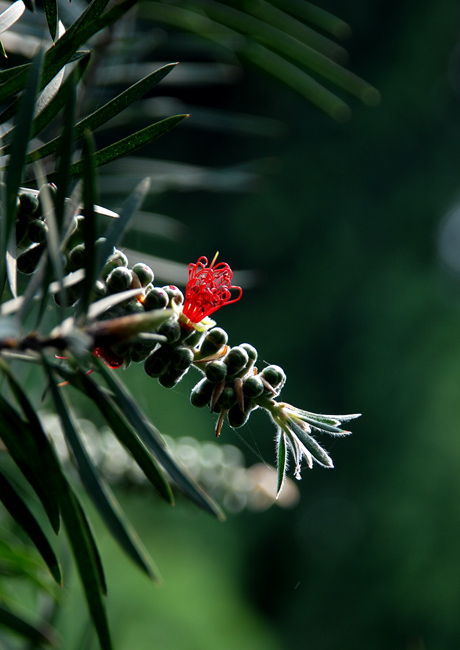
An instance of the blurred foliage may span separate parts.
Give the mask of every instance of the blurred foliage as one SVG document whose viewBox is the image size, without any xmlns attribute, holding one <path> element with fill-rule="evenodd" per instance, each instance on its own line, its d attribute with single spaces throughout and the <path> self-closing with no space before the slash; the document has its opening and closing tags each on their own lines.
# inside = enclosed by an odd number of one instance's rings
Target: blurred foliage
<svg viewBox="0 0 460 650">
<path fill-rule="evenodd" d="M 350 22 L 358 27 L 349 52 L 357 70 L 382 89 L 383 105 L 370 115 L 359 110 L 353 121 L 340 129 L 322 121 L 291 97 L 275 98 L 275 89 L 250 75 L 241 83 L 241 92 L 248 92 L 254 112 L 270 104 L 269 118 L 289 122 L 289 132 L 275 143 L 247 145 L 245 158 L 250 159 L 256 149 L 277 156 L 280 170 L 255 195 L 215 197 L 202 209 L 203 196 L 166 196 L 155 204 L 158 211 L 189 215 L 190 235 L 182 250 L 195 252 L 200 245 L 225 247 L 244 265 L 248 259 L 264 273 L 262 285 L 224 317 L 227 325 L 265 349 L 289 371 L 289 400 L 307 399 L 319 412 L 331 403 L 362 410 L 364 414 L 347 446 L 334 446 L 335 476 L 314 474 L 303 480 L 301 503 L 294 513 L 268 512 L 248 536 L 247 519 L 234 523 L 246 541 L 246 563 L 240 577 L 267 620 L 274 621 L 284 647 L 331 648 L 457 648 L 460 640 L 458 617 L 460 567 L 455 556 L 459 541 L 458 490 L 459 437 L 458 416 L 458 283 L 440 263 L 436 235 L 445 214 L 458 199 L 459 104 L 458 99 L 458 4 L 453 2 L 409 4 L 353 2 L 345 9 Z M 230 137 L 209 140 L 207 156 L 235 156 L 237 147 Z M 251 422 L 250 441 L 256 440 L 264 456 L 271 460 L 270 439 L 264 447 L 262 428 Z M 205 221 L 198 234 L 191 226 L 199 213 Z M 185 147 L 190 151 L 195 142 L 191 133 Z"/>
<path fill-rule="evenodd" d="M 266 156 L 271 159 L 271 172 L 243 192 L 208 193 L 197 187 L 181 193 L 165 192 L 149 197 L 152 210 L 182 219 L 188 228 L 175 247 L 175 259 L 193 258 L 203 250 L 219 250 L 242 268 L 257 267 L 259 286 L 220 318 L 236 338 L 250 340 L 288 370 L 287 400 L 308 402 L 316 411 L 327 410 L 332 401 L 339 408 L 364 411 L 346 445 L 330 445 L 336 465 L 333 474 L 314 472 L 302 480 L 300 505 L 291 513 L 270 510 L 254 520 L 245 514 L 224 524 L 243 539 L 245 564 L 236 564 L 241 583 L 267 625 L 274 625 L 280 647 L 403 649 L 445 648 L 455 650 L 460 642 L 458 615 L 460 568 L 456 556 L 459 537 L 458 495 L 459 489 L 458 363 L 459 281 L 443 258 L 437 240 L 458 200 L 459 103 L 458 2 L 397 3 L 359 2 L 327 4 L 331 12 L 342 14 L 355 29 L 348 46 L 353 69 L 381 89 L 383 102 L 374 112 L 357 109 L 352 121 L 338 128 L 290 94 L 280 93 L 277 84 L 248 70 L 234 84 L 217 95 L 208 87 L 206 108 L 242 111 L 244 106 L 285 128 L 265 139 L 258 131 L 243 144 L 233 131 L 196 132 L 189 121 L 181 131 L 158 143 L 155 155 L 208 166 L 240 165 Z M 159 415 L 158 426 L 172 434 L 195 432 L 205 438 L 211 425 L 208 415 L 193 412 L 182 417 L 178 409 L 184 388 L 166 396 L 170 416 Z M 270 463 L 274 459 L 271 436 L 257 413 L 240 435 Z M 159 390 L 128 372 L 145 404 L 163 398 Z M 193 107 L 203 101 L 202 91 L 171 89 L 173 97 Z M 169 244 L 151 239 L 147 245 L 159 256 Z M 219 557 L 225 562 L 233 543 L 224 544 Z M 223 439 L 235 442 L 235 433 L 224 428 Z M 450 230 L 451 247 L 458 262 L 458 248 Z M 168 51 L 172 42 L 165 39 L 160 53 Z M 140 238 L 134 233 L 130 247 Z"/>
<path fill-rule="evenodd" d="M 0 13 L 0 28 L 5 66 L 0 75 L 2 182 L 2 209 L 0 223 L 0 291 L 2 295 L 0 330 L 2 389 L 0 400 L 2 431 L 0 498 L 21 536 L 29 537 L 50 572 L 46 579 L 36 574 L 19 538 L 1 549 L 6 578 L 28 580 L 49 594 L 44 607 L 25 608 L 7 599 L 8 579 L 0 606 L 0 624 L 14 634 L 1 633 L 4 646 L 14 645 L 16 634 L 32 648 L 60 642 L 48 622 L 55 618 L 60 597 L 50 578 L 60 587 L 64 576 L 51 538 L 59 533 L 62 520 L 101 649 L 110 650 L 112 642 L 105 604 L 107 586 L 102 562 L 79 482 L 113 538 L 146 575 L 158 582 L 159 574 L 89 452 L 74 408 L 72 388 L 81 392 L 133 458 L 139 468 L 164 500 L 174 503 L 170 482 L 209 514 L 222 519 L 221 509 L 176 458 L 121 381 L 105 367 L 117 368 L 134 358 L 134 345 L 150 359 L 157 350 L 176 350 L 177 339 L 166 336 L 168 318 L 182 335 L 212 327 L 200 317 L 194 320 L 190 297 L 180 310 L 180 291 L 165 293 L 165 305 L 144 309 L 143 303 L 154 276 L 144 281 L 127 265 L 126 256 L 114 248 L 150 190 L 149 178 L 133 183 L 134 157 L 125 167 L 111 167 L 129 181 L 129 189 L 116 182 L 118 191 L 130 194 L 117 213 L 98 206 L 96 168 L 114 162 L 149 144 L 188 116 L 184 113 L 169 116 L 133 132 L 128 109 L 174 70 L 175 63 L 159 66 L 114 95 L 103 104 L 87 109 L 94 97 L 90 80 L 102 72 L 90 49 L 106 55 L 111 42 L 123 45 L 114 72 L 119 83 L 123 62 L 140 49 L 123 47 L 127 39 L 114 39 L 111 29 L 137 2 L 127 0 L 111 6 L 103 0 L 66 8 L 55 0 L 44 0 L 43 8 L 51 44 L 43 36 L 44 15 L 29 15 L 36 5 L 18 0 Z M 244 9 L 214 2 L 183 7 L 151 2 L 139 19 L 146 27 L 146 18 L 174 25 L 213 40 L 229 36 L 229 52 L 250 60 L 269 71 L 341 122 L 350 115 L 346 104 L 303 72 L 305 66 L 373 106 L 380 100 L 376 90 L 332 60 L 342 56 L 343 51 L 275 6 L 260 2 Z M 300 478 L 302 458 L 332 467 L 331 459 L 310 434 L 312 429 L 335 435 L 347 434 L 338 425 L 354 416 L 319 416 L 275 401 L 286 379 L 280 367 L 267 365 L 256 379 L 258 395 L 244 395 L 244 380 L 256 360 L 242 348 L 224 348 L 228 377 L 210 396 L 211 409 L 221 413 L 216 428 L 217 436 L 231 404 L 219 398 L 231 399 L 225 381 L 246 421 L 252 407 L 264 407 L 276 423 L 278 456 L 277 496 L 285 485 L 288 451 L 293 454 L 296 478 Z M 55 412 L 72 462 L 63 462 L 35 407 L 42 387 Z M 319 27 L 338 35 L 345 24 L 310 4 L 289 3 L 288 9 Z M 129 134 L 118 127 L 102 147 L 91 133 L 126 111 Z M 201 347 L 182 347 L 191 363 L 212 362 L 220 349 L 205 353 L 206 336 Z M 216 183 L 222 189 L 256 178 L 257 174 L 236 173 L 236 183 L 226 169 Z M 172 388 L 182 376 L 172 362 L 163 385 Z M 29 374 L 35 387 L 27 388 L 27 365 L 40 367 Z M 209 272 L 229 266 L 212 261 Z M 128 343 L 124 353 L 108 347 Z M 97 35 L 109 27 L 107 43 Z M 232 353 L 240 364 L 230 372 Z M 181 333 L 178 317 L 187 325 Z M 265 122 L 269 132 L 276 123 Z M 128 35 L 136 39 L 136 26 Z M 173 167 L 171 177 L 181 178 Z M 98 380 L 88 375 L 96 369 Z M 249 490 L 259 489 L 255 480 Z M 57 363 L 56 356 L 69 363 Z"/>
<path fill-rule="evenodd" d="M 301 501 L 294 511 L 269 510 L 259 516 L 244 512 L 221 526 L 178 501 L 179 516 L 172 517 L 156 498 L 139 494 L 135 487 L 115 493 L 162 570 L 166 585 L 157 591 L 137 573 L 126 570 L 112 541 L 95 519 L 97 536 L 109 577 L 109 616 L 120 648 L 161 646 L 166 650 L 247 645 L 281 649 L 295 646 L 324 650 L 350 648 L 457 649 L 459 644 L 459 493 L 458 360 L 459 284 L 451 262 L 456 253 L 454 209 L 458 202 L 459 99 L 458 2 L 397 3 L 371 1 L 338 3 L 331 0 L 327 9 L 344 17 L 355 29 L 348 46 L 353 69 L 382 90 L 382 106 L 369 113 L 357 107 L 353 121 L 338 127 L 267 77 L 247 68 L 218 86 L 206 80 L 200 86 L 169 83 L 161 102 L 144 106 L 138 117 L 146 120 L 144 110 L 193 114 L 189 120 L 145 152 L 156 159 L 136 160 L 101 178 L 102 204 L 118 209 L 123 181 L 132 188 L 147 167 L 160 174 L 143 209 L 162 215 L 155 220 L 146 217 L 126 234 L 126 243 L 158 257 L 185 260 L 218 249 L 242 269 L 253 268 L 259 272 L 241 276 L 258 286 L 220 319 L 236 339 L 249 340 L 288 370 L 287 400 L 306 403 L 318 411 L 360 409 L 365 414 L 346 444 L 330 444 L 337 465 L 333 473 L 313 472 L 301 482 Z M 206 441 L 214 424 L 211 414 L 182 407 L 192 381 L 167 392 L 131 367 L 122 374 L 145 411 L 161 429 L 175 436 L 192 435 Z M 147 34 L 156 61 L 178 60 L 178 52 L 209 61 L 209 49 L 167 27 Z M 247 464 L 259 453 L 267 463 L 274 461 L 272 436 L 257 413 L 240 435 L 224 427 L 221 441 L 249 445 Z M 71 610 L 61 609 L 56 628 L 78 648 L 84 646 L 76 612 L 81 598 L 76 585 Z M 98 94 L 86 100 L 103 103 L 111 90 L 106 69 L 99 79 Z M 75 398 L 75 410 L 101 424 L 82 399 Z M 165 265 L 165 282 L 173 269 L 185 280 L 184 268 Z M 95 134 L 104 147 L 111 142 L 110 131 Z M 447 261 L 441 234 L 452 243 Z M 143 234 L 147 223 L 154 234 Z"/>
</svg>

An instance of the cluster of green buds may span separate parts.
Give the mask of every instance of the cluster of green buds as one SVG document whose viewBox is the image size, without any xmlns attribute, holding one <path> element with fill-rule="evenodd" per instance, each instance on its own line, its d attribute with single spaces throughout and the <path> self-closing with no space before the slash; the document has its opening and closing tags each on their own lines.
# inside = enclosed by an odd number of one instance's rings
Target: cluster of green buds
<svg viewBox="0 0 460 650">
<path fill-rule="evenodd" d="M 156 327 L 153 340 L 147 342 L 139 337 L 113 345 L 110 349 L 98 348 L 94 352 L 112 367 L 118 367 L 131 361 L 143 362 L 146 374 L 157 379 L 162 386 L 172 389 L 193 366 L 204 375 L 192 389 L 190 399 L 193 406 L 200 408 L 206 407 L 218 415 L 215 432 L 219 437 L 225 417 L 232 428 L 241 427 L 247 422 L 252 412 L 259 408 L 264 410 L 275 424 L 278 470 L 278 494 L 283 486 L 288 468 L 288 454 L 292 455 L 295 464 L 294 476 L 300 480 L 303 459 L 310 468 L 315 461 L 324 467 L 334 467 L 331 458 L 316 440 L 313 434 L 319 432 L 340 436 L 351 433 L 339 427 L 343 423 L 359 415 L 320 415 L 302 410 L 277 400 L 286 381 L 285 371 L 279 365 L 266 365 L 259 370 L 257 366 L 258 353 L 253 345 L 244 343 L 231 347 L 228 343 L 228 334 L 208 316 L 223 306 L 238 301 L 242 294 L 241 288 L 231 285 L 232 272 L 227 263 L 216 264 L 217 254 L 210 264 L 204 256 L 189 266 L 189 280 L 184 294 L 175 286 L 154 287 L 152 270 L 137 265 L 127 270 L 135 276 L 139 273 L 144 292 L 137 299 L 140 310 L 168 310 L 169 315 Z M 114 290 L 110 278 L 123 272 L 118 268 L 111 270 L 106 280 L 109 292 Z M 126 284 L 116 286 L 120 291 L 134 286 L 126 280 Z"/>
<path fill-rule="evenodd" d="M 46 247 L 47 234 L 48 228 L 42 207 L 43 203 L 40 199 L 39 192 L 23 191 L 18 195 L 15 225 L 16 229 L 16 239 L 18 252 L 17 265 L 19 271 L 26 274 L 30 274 L 35 271 L 42 254 Z M 49 185 L 49 190 L 53 191 L 55 186 Z"/>
<path fill-rule="evenodd" d="M 331 458 L 316 440 L 313 434 L 320 432 L 338 436 L 351 433 L 340 428 L 341 423 L 358 416 L 324 416 L 301 410 L 277 400 L 286 380 L 285 371 L 278 365 L 257 366 L 258 352 L 249 342 L 230 347 L 227 333 L 209 317 L 221 307 L 235 302 L 242 297 L 242 288 L 231 285 L 233 272 L 227 263 L 216 263 L 217 254 L 209 265 L 207 258 L 201 256 L 196 263 L 189 265 L 189 276 L 185 294 L 174 285 L 155 286 L 153 269 L 142 262 L 130 268 L 127 256 L 120 250 L 113 248 L 94 287 L 94 301 L 101 303 L 107 298 L 109 307 L 99 312 L 97 325 L 88 332 L 94 335 L 92 353 L 112 369 L 127 367 L 131 362 L 144 364 L 145 372 L 167 388 L 174 388 L 194 365 L 203 375 L 191 391 L 191 404 L 199 408 L 208 407 L 217 417 L 215 433 L 219 437 L 225 417 L 232 428 L 242 427 L 257 408 L 265 410 L 275 425 L 278 469 L 278 493 L 282 489 L 288 467 L 288 454 L 292 455 L 295 464 L 294 476 L 299 479 L 303 459 L 310 468 L 314 461 L 325 467 L 333 467 Z M 34 272 L 46 243 L 47 224 L 42 212 L 39 193 L 22 192 L 19 196 L 16 224 L 17 246 L 23 250 L 18 256 L 18 270 L 24 273 Z M 84 239 L 84 215 L 73 217 L 65 243 L 65 272 L 72 273 L 86 268 L 86 255 Z M 79 299 L 78 284 L 67 289 L 66 305 L 75 304 Z M 102 237 L 94 246 L 103 243 Z M 101 330 L 110 336 L 101 336 Z"/>
<path fill-rule="evenodd" d="M 191 395 L 191 402 L 194 406 L 203 407 L 208 405 L 212 412 L 220 413 L 215 433 L 219 435 L 223 419 L 227 415 L 228 422 L 233 429 L 243 426 L 248 420 L 251 413 L 266 400 L 278 395 L 285 382 L 285 373 L 279 366 L 269 365 L 259 373 L 256 366 L 258 352 L 252 345 L 245 343 L 232 347 L 227 346 L 228 336 L 223 329 L 216 327 L 208 332 L 197 354 L 195 364 L 204 371 L 204 376 L 193 389 Z"/>
</svg>

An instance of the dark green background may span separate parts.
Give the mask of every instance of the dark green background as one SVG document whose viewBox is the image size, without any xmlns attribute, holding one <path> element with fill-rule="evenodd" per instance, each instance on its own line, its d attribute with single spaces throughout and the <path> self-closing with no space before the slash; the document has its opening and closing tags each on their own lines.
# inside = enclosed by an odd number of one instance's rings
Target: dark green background
<svg viewBox="0 0 460 650">
<path fill-rule="evenodd" d="M 159 590 L 149 584 L 109 542 L 102 545 L 109 583 L 109 609 L 118 649 L 217 650 L 233 649 L 380 650 L 456 650 L 460 643 L 460 285 L 439 256 L 438 239 L 444 217 L 457 202 L 460 188 L 459 4 L 450 0 L 394 2 L 348 0 L 321 4 L 351 23 L 350 68 L 377 87 L 384 97 L 379 108 L 365 108 L 352 99 L 353 119 L 339 126 L 270 77 L 246 67 L 236 85 L 166 90 L 188 103 L 191 118 L 150 147 L 151 156 L 219 169 L 230 165 L 266 169 L 252 192 L 166 192 L 150 198 L 147 208 L 181 220 L 188 232 L 174 244 L 156 240 L 148 244 L 151 253 L 185 263 L 216 252 L 235 269 L 258 269 L 259 285 L 245 291 L 242 301 L 216 314 L 234 345 L 245 340 L 256 346 L 262 359 L 283 366 L 289 378 L 283 392 L 284 400 L 317 413 L 363 412 L 348 439 L 321 439 L 335 461 L 335 470 L 304 469 L 300 504 L 292 511 L 274 508 L 261 514 L 245 512 L 220 525 L 180 500 L 175 509 L 168 509 L 154 496 L 129 492 L 119 498 L 162 571 L 166 586 Z M 137 366 L 122 375 L 154 421 L 165 433 L 213 439 L 214 418 L 208 412 L 196 411 L 188 403 L 192 372 L 173 392 L 162 388 Z M 199 106 L 271 118 L 283 127 L 271 137 L 192 128 Z M 269 463 L 274 464 L 273 426 L 258 412 L 240 433 Z M 188 42 L 176 36 L 164 42 L 158 53 L 160 61 L 187 58 Z M 225 425 L 221 440 L 242 446 L 249 464 L 259 461 Z"/>
</svg>

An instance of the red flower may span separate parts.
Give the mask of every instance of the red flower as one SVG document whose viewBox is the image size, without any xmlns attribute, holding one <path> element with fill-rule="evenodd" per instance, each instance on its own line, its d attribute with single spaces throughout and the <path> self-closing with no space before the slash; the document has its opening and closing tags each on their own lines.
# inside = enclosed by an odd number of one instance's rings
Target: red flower
<svg viewBox="0 0 460 650">
<path fill-rule="evenodd" d="M 107 366 L 112 369 L 118 369 L 122 366 L 124 362 L 124 358 L 116 354 L 109 348 L 100 347 L 96 347 L 93 351 L 93 355 L 98 358 L 102 359 Z"/>
<path fill-rule="evenodd" d="M 196 264 L 189 264 L 189 279 L 187 284 L 183 311 L 183 315 L 187 317 L 191 323 L 198 323 L 224 305 L 233 303 L 240 299 L 242 294 L 242 288 L 230 285 L 233 273 L 228 264 L 222 263 L 214 265 L 217 253 L 208 268 L 208 261 L 206 257 L 200 257 Z M 237 291 L 238 295 L 232 299 L 231 289 Z"/>
</svg>

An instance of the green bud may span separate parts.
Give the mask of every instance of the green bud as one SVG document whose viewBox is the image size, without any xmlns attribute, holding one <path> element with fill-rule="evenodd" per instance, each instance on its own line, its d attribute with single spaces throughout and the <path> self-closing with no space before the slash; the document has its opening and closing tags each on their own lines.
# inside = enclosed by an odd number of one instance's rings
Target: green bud
<svg viewBox="0 0 460 650">
<path fill-rule="evenodd" d="M 86 253 L 84 244 L 79 244 L 70 251 L 68 258 L 68 262 L 66 268 L 69 271 L 75 271 L 81 268 L 84 268 L 86 259 Z"/>
<path fill-rule="evenodd" d="M 143 302 L 144 307 L 146 311 L 149 311 L 166 308 L 169 302 L 169 297 L 163 289 L 157 287 L 153 287 L 145 296 Z"/>
<path fill-rule="evenodd" d="M 248 363 L 249 359 L 248 355 L 245 349 L 240 346 L 236 346 L 229 351 L 225 357 L 224 361 L 228 368 L 228 375 L 235 375 L 239 373 Z"/>
<path fill-rule="evenodd" d="M 57 194 L 57 188 L 55 184 L 53 183 L 48 183 L 47 185 L 46 183 L 47 190 L 54 204 L 54 202 L 55 198 Z M 45 185 L 41 187 L 38 193 L 38 198 L 41 207 L 42 203 L 42 198 L 45 191 L 44 189 Z"/>
<path fill-rule="evenodd" d="M 66 244 L 66 248 L 67 254 L 76 246 L 84 242 L 83 227 L 83 223 L 84 217 L 81 215 L 76 215 L 71 221 L 68 229 L 68 233 Z"/>
<path fill-rule="evenodd" d="M 128 259 L 124 253 L 118 249 L 114 249 L 113 253 L 107 260 L 101 274 L 102 278 L 106 279 L 113 269 L 120 267 L 128 267 Z"/>
<path fill-rule="evenodd" d="M 247 353 L 248 355 L 249 361 L 252 361 L 252 364 L 256 362 L 258 357 L 258 353 L 255 347 L 250 344 L 246 343 L 242 343 L 239 347 L 243 348 Z"/>
<path fill-rule="evenodd" d="M 261 379 L 258 375 L 253 375 L 244 379 L 242 388 L 244 395 L 250 398 L 255 398 L 259 396 L 264 392 L 265 388 L 263 383 Z"/>
<path fill-rule="evenodd" d="M 198 408 L 202 408 L 206 406 L 209 402 L 211 398 L 215 385 L 207 379 L 203 377 L 194 387 L 191 392 L 190 399 L 192 405 Z"/>
<path fill-rule="evenodd" d="M 102 321 L 110 320 L 124 316 L 123 310 L 122 308 L 119 304 L 112 307 L 112 308 L 108 310 L 103 312 L 98 318 L 98 320 L 104 320 Z"/>
<path fill-rule="evenodd" d="M 46 247 L 46 244 L 33 244 L 17 257 L 17 268 L 19 272 L 26 274 L 30 274 L 34 272 L 39 262 L 41 256 Z"/>
<path fill-rule="evenodd" d="M 187 347 L 181 346 L 177 346 L 173 351 L 171 357 L 171 367 L 179 371 L 184 371 L 188 369 L 192 364 L 194 360 L 194 355 L 191 349 Z"/>
<path fill-rule="evenodd" d="M 223 329 L 219 327 L 215 327 L 207 332 L 200 349 L 200 353 L 201 359 L 215 354 L 221 350 L 227 343 L 228 339 L 228 335 Z"/>
<path fill-rule="evenodd" d="M 181 334 L 181 338 L 187 345 L 192 348 L 196 348 L 199 344 L 203 338 L 204 333 L 194 329 L 190 332 L 183 328 Z"/>
<path fill-rule="evenodd" d="M 248 421 L 252 409 L 251 406 L 252 406 L 249 402 L 248 408 L 243 411 L 240 408 L 238 404 L 234 405 L 228 412 L 227 417 L 229 424 L 232 428 L 238 428 L 244 425 Z"/>
<path fill-rule="evenodd" d="M 131 300 L 123 307 L 125 315 L 129 315 L 141 313 L 145 313 L 145 310 L 143 305 L 135 298 Z"/>
<path fill-rule="evenodd" d="M 218 399 L 212 411 L 218 413 L 224 410 L 229 409 L 235 405 L 237 401 L 237 396 L 234 387 L 230 385 L 225 386 Z"/>
<path fill-rule="evenodd" d="M 128 258 L 124 252 L 116 248 L 115 247 L 111 256 L 119 261 L 119 265 L 122 266 L 128 266 Z"/>
<path fill-rule="evenodd" d="M 132 272 L 127 268 L 123 266 L 120 266 L 113 269 L 110 273 L 106 280 L 109 291 L 113 293 L 116 293 L 128 290 L 130 287 L 133 279 Z"/>
<path fill-rule="evenodd" d="M 132 267 L 132 271 L 136 274 L 139 279 L 140 283 L 142 287 L 146 287 L 148 284 L 153 282 L 154 276 L 153 270 L 147 264 L 141 263 L 137 263 Z"/>
<path fill-rule="evenodd" d="M 205 374 L 208 379 L 212 382 L 216 384 L 221 382 L 225 380 L 227 373 L 227 365 L 223 361 L 219 360 L 215 360 L 207 364 L 205 368 Z"/>
<path fill-rule="evenodd" d="M 133 362 L 138 363 L 145 361 L 150 354 L 152 349 L 147 349 L 140 343 L 134 343 L 131 348 L 130 353 L 130 357 Z"/>
<path fill-rule="evenodd" d="M 132 281 L 130 287 L 130 289 L 138 289 L 142 288 L 141 282 L 140 281 L 137 275 L 131 270 L 132 277 Z"/>
<path fill-rule="evenodd" d="M 172 350 L 170 346 L 162 345 L 150 354 L 145 361 L 144 365 L 144 369 L 147 374 L 152 377 L 160 377 L 166 370 L 169 365 Z"/>
<path fill-rule="evenodd" d="M 149 338 L 144 334 L 139 334 L 136 338 L 134 345 L 140 349 L 142 348 L 145 351 L 149 353 L 153 351 L 159 343 L 154 339 Z"/>
<path fill-rule="evenodd" d="M 34 216 L 37 212 L 39 208 L 39 201 L 37 195 L 30 192 L 21 192 L 18 196 L 19 203 L 18 208 L 18 216 L 30 217 Z"/>
<path fill-rule="evenodd" d="M 161 385 L 167 388 L 172 388 L 176 386 L 179 381 L 183 378 L 188 371 L 189 367 L 184 370 L 180 370 L 170 367 L 166 371 L 166 372 L 159 377 L 158 380 Z"/>
<path fill-rule="evenodd" d="M 169 298 L 169 303 L 168 301 L 169 307 L 173 301 L 175 303 L 179 306 L 183 304 L 184 300 L 184 296 L 182 292 L 176 286 L 172 285 L 163 285 L 163 290 L 168 294 Z"/>
<path fill-rule="evenodd" d="M 42 243 L 46 242 L 48 227 L 44 221 L 37 219 L 30 221 L 27 234 L 31 242 Z"/>
<path fill-rule="evenodd" d="M 276 390 L 280 391 L 284 384 L 286 380 L 286 376 L 283 369 L 277 365 L 270 365 L 263 369 L 260 375 L 266 381 Z"/>
<path fill-rule="evenodd" d="M 161 323 L 157 330 L 158 334 L 165 336 L 170 343 L 177 342 L 180 338 L 181 328 L 176 318 L 172 317 L 173 318 L 169 318 Z"/>
</svg>

